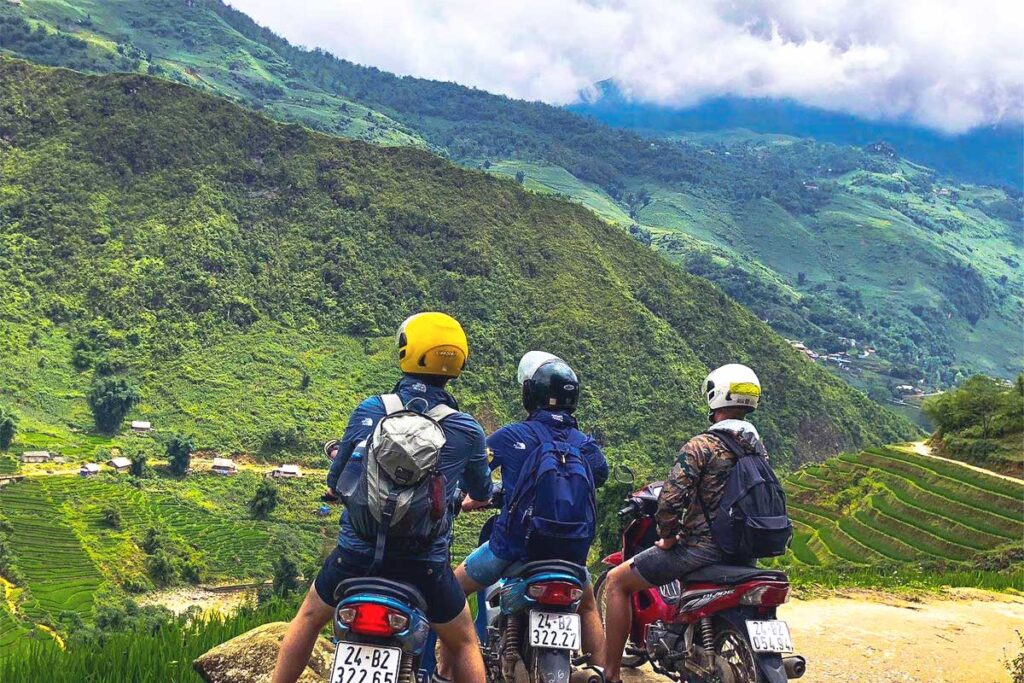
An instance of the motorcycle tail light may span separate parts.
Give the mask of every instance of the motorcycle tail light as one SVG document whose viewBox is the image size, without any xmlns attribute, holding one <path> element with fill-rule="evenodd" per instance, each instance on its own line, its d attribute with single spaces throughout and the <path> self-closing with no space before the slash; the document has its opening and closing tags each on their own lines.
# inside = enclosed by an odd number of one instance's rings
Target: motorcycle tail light
<svg viewBox="0 0 1024 683">
<path fill-rule="evenodd" d="M 549 582 L 540 582 L 530 585 L 527 591 L 528 596 L 542 604 L 565 606 L 570 605 L 581 599 L 583 593 L 583 589 L 571 583 L 563 581 L 551 581 Z"/>
<path fill-rule="evenodd" d="M 789 585 L 780 585 L 762 584 L 749 590 L 741 596 L 739 604 L 757 606 L 778 606 L 788 601 Z"/>
<path fill-rule="evenodd" d="M 408 616 L 399 611 L 377 603 L 355 603 L 343 607 L 338 610 L 337 617 L 340 622 L 348 627 L 352 632 L 362 635 L 381 637 L 388 637 L 405 630 L 409 624 Z"/>
</svg>

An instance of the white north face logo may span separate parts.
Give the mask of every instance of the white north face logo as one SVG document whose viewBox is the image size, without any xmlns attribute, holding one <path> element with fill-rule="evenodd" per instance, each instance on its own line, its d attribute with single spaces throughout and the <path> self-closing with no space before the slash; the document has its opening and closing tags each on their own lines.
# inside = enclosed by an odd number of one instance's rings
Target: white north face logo
<svg viewBox="0 0 1024 683">
<path fill-rule="evenodd" d="M 363 418 L 361 422 L 362 426 L 373 426 L 373 419 L 368 417 L 367 418 Z"/>
<path fill-rule="evenodd" d="M 526 444 L 522 442 L 516 442 L 513 447 L 516 449 L 523 450 L 527 449 L 526 448 Z"/>
</svg>

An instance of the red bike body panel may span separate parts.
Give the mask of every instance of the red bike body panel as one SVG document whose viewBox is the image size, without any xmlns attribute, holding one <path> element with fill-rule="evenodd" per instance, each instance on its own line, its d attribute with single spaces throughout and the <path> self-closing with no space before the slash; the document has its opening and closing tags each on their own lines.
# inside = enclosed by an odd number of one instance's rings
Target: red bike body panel
<svg viewBox="0 0 1024 683">
<path fill-rule="evenodd" d="M 621 564 L 623 560 L 623 555 L 622 551 L 617 551 L 602 559 L 602 564 L 613 567 L 617 566 Z"/>
</svg>

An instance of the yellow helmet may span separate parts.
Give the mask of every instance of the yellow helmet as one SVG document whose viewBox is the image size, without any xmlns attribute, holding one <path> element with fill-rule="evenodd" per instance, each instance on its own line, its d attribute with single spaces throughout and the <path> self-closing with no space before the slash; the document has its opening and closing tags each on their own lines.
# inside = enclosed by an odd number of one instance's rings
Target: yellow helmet
<svg viewBox="0 0 1024 683">
<path fill-rule="evenodd" d="M 416 314 L 406 319 L 398 329 L 397 340 L 400 369 L 405 373 L 452 377 L 458 377 L 462 370 L 469 354 L 467 338 L 460 324 L 453 317 L 437 312 L 426 312 Z"/>
</svg>

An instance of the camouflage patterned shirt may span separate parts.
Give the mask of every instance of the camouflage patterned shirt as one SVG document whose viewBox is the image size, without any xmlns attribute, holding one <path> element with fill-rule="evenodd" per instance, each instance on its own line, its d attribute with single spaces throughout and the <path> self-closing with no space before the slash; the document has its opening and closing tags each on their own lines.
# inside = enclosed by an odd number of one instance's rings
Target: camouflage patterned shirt
<svg viewBox="0 0 1024 683">
<path fill-rule="evenodd" d="M 727 480 L 736 460 L 735 455 L 717 438 L 703 433 L 694 437 L 684 444 L 660 494 L 656 516 L 658 535 L 661 539 L 679 535 L 684 546 L 704 545 L 712 542 L 710 530 L 704 516 L 698 496 L 702 498 L 711 519 L 715 518 Z"/>
</svg>

